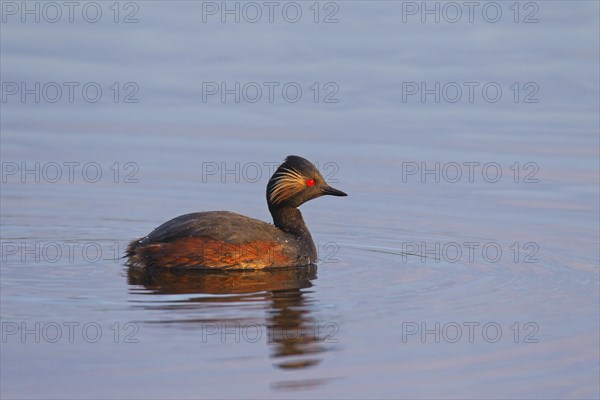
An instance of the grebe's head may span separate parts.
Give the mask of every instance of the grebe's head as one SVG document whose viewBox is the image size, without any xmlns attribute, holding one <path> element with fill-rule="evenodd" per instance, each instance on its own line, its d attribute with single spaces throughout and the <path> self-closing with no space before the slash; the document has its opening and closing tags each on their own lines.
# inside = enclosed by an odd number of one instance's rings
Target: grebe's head
<svg viewBox="0 0 600 400">
<path fill-rule="evenodd" d="M 281 164 L 271 178 L 267 186 L 267 200 L 269 208 L 288 207 L 298 207 L 307 201 L 324 195 L 347 196 L 347 194 L 328 185 L 316 167 L 306 159 L 292 155 L 287 157 L 283 164 Z"/>
</svg>

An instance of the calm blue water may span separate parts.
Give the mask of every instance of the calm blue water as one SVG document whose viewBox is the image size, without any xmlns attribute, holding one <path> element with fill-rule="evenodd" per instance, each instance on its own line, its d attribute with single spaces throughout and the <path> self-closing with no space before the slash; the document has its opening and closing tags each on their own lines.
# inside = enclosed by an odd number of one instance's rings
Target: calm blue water
<svg viewBox="0 0 600 400">
<path fill-rule="evenodd" d="M 1 318 L 0 393 L 5 398 L 599 398 L 599 291 L 599 5 L 595 1 L 476 2 L 471 10 L 461 2 L 280 2 L 272 9 L 260 2 L 142 2 L 80 2 L 70 13 L 68 7 L 28 1 L 29 15 L 20 2 L 2 2 L 1 45 Z M 301 207 L 322 259 L 317 270 L 201 275 L 145 274 L 127 270 L 120 258 L 128 241 L 144 235 L 169 218 L 192 211 L 228 210 L 270 221 L 263 193 L 272 169 L 289 154 L 299 154 L 315 162 L 332 185 L 350 194 L 348 198 L 322 198 Z"/>
</svg>

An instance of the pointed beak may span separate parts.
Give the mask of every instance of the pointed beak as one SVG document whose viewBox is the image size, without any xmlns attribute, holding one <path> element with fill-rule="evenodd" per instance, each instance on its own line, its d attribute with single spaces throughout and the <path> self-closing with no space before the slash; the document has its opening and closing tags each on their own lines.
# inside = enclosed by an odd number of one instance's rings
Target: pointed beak
<svg viewBox="0 0 600 400">
<path fill-rule="evenodd" d="M 324 195 L 343 196 L 347 196 L 347 194 L 328 185 L 325 185 L 321 190 Z"/>
</svg>

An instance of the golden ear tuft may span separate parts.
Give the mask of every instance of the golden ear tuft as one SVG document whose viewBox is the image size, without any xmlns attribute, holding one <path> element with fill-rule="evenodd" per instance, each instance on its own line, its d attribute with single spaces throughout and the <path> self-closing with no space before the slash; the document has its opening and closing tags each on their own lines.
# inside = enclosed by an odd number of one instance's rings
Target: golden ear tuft
<svg viewBox="0 0 600 400">
<path fill-rule="evenodd" d="M 273 176 L 274 183 L 269 192 L 269 200 L 271 204 L 276 205 L 289 198 L 302 190 L 305 186 L 305 177 L 295 169 L 288 167 L 287 168 L 283 168 Z"/>
</svg>

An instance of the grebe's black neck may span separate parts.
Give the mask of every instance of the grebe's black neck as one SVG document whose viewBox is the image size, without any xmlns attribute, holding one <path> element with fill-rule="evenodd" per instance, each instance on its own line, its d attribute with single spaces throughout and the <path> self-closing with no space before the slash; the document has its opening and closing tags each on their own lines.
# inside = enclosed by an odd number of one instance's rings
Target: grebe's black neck
<svg viewBox="0 0 600 400">
<path fill-rule="evenodd" d="M 269 209 L 273 218 L 274 225 L 280 229 L 295 236 L 307 246 L 307 249 L 310 253 L 310 259 L 314 262 L 316 262 L 316 249 L 311 235 L 299 209 L 295 207 L 269 207 Z"/>
<path fill-rule="evenodd" d="M 296 156 L 288 156 L 284 162 L 277 169 L 268 182 L 266 191 L 267 203 L 276 227 L 297 238 L 311 262 L 316 262 L 316 249 L 310 233 L 298 208 L 302 204 L 308 201 L 324 195 L 346 196 L 346 194 L 328 185 L 316 167 L 306 159 Z"/>
</svg>

